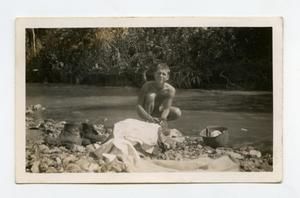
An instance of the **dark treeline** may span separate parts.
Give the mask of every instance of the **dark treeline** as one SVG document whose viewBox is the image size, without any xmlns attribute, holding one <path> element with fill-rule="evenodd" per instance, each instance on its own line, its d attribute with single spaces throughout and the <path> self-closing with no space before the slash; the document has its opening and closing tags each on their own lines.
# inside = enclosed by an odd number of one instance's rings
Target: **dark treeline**
<svg viewBox="0 0 300 198">
<path fill-rule="evenodd" d="M 105 86 L 140 86 L 146 79 L 150 79 L 154 66 L 161 62 L 167 63 L 171 69 L 170 81 L 175 87 L 182 88 L 223 89 L 254 90 L 272 90 L 272 28 L 245 28 L 216 27 L 214 28 L 84 28 L 26 29 L 26 82 L 66 83 L 79 84 L 99 84 Z"/>
</svg>

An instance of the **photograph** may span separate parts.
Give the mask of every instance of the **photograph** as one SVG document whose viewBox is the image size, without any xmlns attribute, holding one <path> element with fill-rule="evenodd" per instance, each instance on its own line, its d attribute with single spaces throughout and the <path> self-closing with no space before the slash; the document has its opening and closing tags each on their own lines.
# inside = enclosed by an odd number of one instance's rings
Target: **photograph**
<svg viewBox="0 0 300 198">
<path fill-rule="evenodd" d="M 184 183 L 207 182 L 281 182 L 282 176 L 282 19 L 277 17 L 211 18 L 200 17 L 138 18 L 17 18 L 16 26 L 16 183 Z"/>
</svg>

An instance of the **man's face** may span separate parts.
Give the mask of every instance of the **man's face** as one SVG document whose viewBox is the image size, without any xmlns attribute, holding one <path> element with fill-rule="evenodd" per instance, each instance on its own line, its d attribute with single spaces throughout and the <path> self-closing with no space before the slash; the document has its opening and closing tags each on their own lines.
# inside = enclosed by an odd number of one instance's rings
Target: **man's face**
<svg viewBox="0 0 300 198">
<path fill-rule="evenodd" d="M 161 69 L 159 69 L 155 72 L 154 77 L 156 82 L 160 84 L 164 83 L 169 79 L 169 75 L 167 70 Z"/>
</svg>

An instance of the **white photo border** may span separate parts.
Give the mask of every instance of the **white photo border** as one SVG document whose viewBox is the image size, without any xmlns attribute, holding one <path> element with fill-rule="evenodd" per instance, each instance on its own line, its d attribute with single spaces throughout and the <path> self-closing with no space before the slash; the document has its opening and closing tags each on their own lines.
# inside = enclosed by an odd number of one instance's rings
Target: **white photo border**
<svg viewBox="0 0 300 198">
<path fill-rule="evenodd" d="M 283 21 L 282 17 L 86 17 L 82 17 L 38 18 L 16 18 L 16 43 L 15 47 L 16 57 L 15 64 L 16 70 L 15 78 L 16 86 L 16 100 L 15 98 L 16 110 L 15 124 L 16 146 L 15 159 L 16 183 L 218 183 L 222 182 L 231 183 L 239 182 L 254 183 L 277 183 L 282 181 L 283 173 L 283 87 Z M 70 28 L 76 28 L 89 27 L 87 28 L 108 27 L 272 27 L 273 51 L 273 172 L 187 172 L 165 173 L 29 173 L 25 171 L 26 162 L 25 155 L 26 138 L 25 119 L 26 100 L 25 77 L 26 58 L 25 51 L 25 28 Z"/>
</svg>

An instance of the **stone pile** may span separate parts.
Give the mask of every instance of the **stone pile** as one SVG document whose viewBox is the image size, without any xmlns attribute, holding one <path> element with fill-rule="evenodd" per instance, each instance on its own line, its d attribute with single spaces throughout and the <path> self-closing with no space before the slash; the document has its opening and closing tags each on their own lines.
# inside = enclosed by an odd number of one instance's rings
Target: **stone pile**
<svg viewBox="0 0 300 198">
<path fill-rule="evenodd" d="M 272 171 L 273 159 L 272 155 L 268 153 L 263 154 L 252 146 L 244 146 L 239 148 L 221 147 L 215 148 L 215 149 L 205 145 L 203 142 L 201 137 L 190 137 L 186 136 L 185 141 L 181 143 L 177 143 L 175 147 L 168 149 L 164 149 L 166 150 L 160 149 L 153 157 L 154 159 L 175 160 L 183 160 L 196 159 L 202 157 L 209 157 L 215 159 L 225 155 L 229 156 L 231 159 L 240 164 L 241 171 L 253 172 L 257 172 Z"/>
<path fill-rule="evenodd" d="M 76 146 L 69 150 L 62 146 L 58 147 L 56 146 L 50 147 L 44 144 L 36 144 L 26 149 L 26 171 L 36 173 L 61 173 L 68 172 L 72 173 L 89 172 L 126 172 L 127 168 L 124 163 L 118 159 L 114 159 L 113 161 L 109 161 L 109 159 L 96 159 L 89 155 L 88 150 L 83 146 Z"/>
<path fill-rule="evenodd" d="M 34 105 L 26 109 L 26 123 L 27 133 L 34 130 L 40 133 L 42 138 L 38 140 L 26 140 L 26 171 L 36 173 L 52 173 L 75 172 L 127 172 L 127 167 L 118 157 L 112 160 L 108 158 L 103 158 L 99 159 L 92 154 L 94 150 L 101 146 L 101 143 L 110 138 L 112 134 L 112 129 L 105 128 L 103 124 L 85 124 L 81 126 L 85 129 L 80 131 L 80 137 L 83 140 L 78 144 L 66 145 L 60 140 L 65 129 L 66 121 L 56 121 L 51 119 L 43 120 L 36 119 L 32 114 L 45 108 L 40 105 Z M 184 136 L 182 141 L 176 142 L 165 139 L 163 142 L 159 142 L 152 155 L 146 156 L 142 156 L 150 159 L 171 160 L 185 160 L 196 159 L 202 157 L 208 157 L 214 159 L 226 155 L 236 162 L 240 164 L 241 171 L 255 172 L 268 171 L 272 171 L 273 163 L 273 158 L 271 154 L 267 153 L 262 153 L 253 146 L 245 146 L 237 148 L 221 147 L 215 149 L 205 145 L 201 137 L 194 137 Z"/>
</svg>

